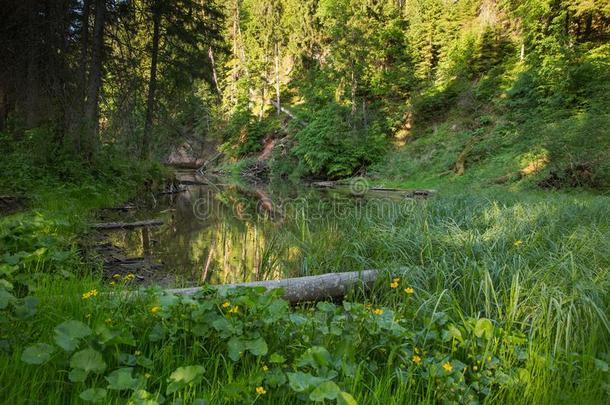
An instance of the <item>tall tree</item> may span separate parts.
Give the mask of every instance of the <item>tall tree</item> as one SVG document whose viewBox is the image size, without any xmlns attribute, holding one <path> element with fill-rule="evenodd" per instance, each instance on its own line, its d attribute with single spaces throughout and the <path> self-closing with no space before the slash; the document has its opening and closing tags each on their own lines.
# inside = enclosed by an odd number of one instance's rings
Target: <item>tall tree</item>
<svg viewBox="0 0 610 405">
<path fill-rule="evenodd" d="M 143 135 L 143 139 L 141 153 L 141 158 L 146 160 L 149 156 L 150 150 L 150 143 L 153 120 L 154 107 L 155 101 L 155 96 L 157 85 L 157 68 L 159 48 L 160 27 L 162 15 L 161 2 L 158 0 L 154 0 L 152 8 L 153 30 L 151 53 L 150 75 L 149 80 L 145 123 Z"/>
<path fill-rule="evenodd" d="M 94 29 L 92 41 L 92 53 L 89 77 L 86 94 L 85 113 L 86 126 L 85 137 L 83 141 L 83 151 L 86 159 L 91 159 L 96 151 L 98 142 L 99 122 L 99 100 L 100 90 L 102 83 L 102 64 L 104 41 L 104 33 L 106 13 L 106 0 L 95 0 L 95 10 Z"/>
</svg>

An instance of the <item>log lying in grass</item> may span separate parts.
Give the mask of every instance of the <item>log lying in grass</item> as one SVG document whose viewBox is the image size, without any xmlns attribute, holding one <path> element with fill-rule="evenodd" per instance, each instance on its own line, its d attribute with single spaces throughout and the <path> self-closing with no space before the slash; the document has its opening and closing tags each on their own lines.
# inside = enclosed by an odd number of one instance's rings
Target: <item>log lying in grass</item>
<svg viewBox="0 0 610 405">
<path fill-rule="evenodd" d="M 366 192 L 381 192 L 402 193 L 405 197 L 409 198 L 416 197 L 427 197 L 432 195 L 436 193 L 436 190 L 428 189 L 407 189 L 395 188 L 375 187 L 371 187 L 367 189 L 366 188 Z M 309 183 L 313 186 L 323 188 L 327 188 L 348 189 L 349 185 L 336 182 L 337 181 L 320 181 Z"/>
<path fill-rule="evenodd" d="M 352 288 L 357 287 L 370 288 L 375 282 L 379 273 L 377 270 L 365 270 L 360 272 L 329 273 L 321 275 L 265 281 L 252 282 L 236 284 L 216 285 L 212 287 L 221 288 L 252 287 L 264 287 L 268 290 L 283 288 L 283 298 L 291 303 L 295 303 L 321 300 L 342 297 Z M 192 295 L 200 291 L 202 287 L 194 287 L 168 290 L 168 292 L 179 295 Z"/>
<path fill-rule="evenodd" d="M 101 230 L 128 229 L 132 229 L 142 227 L 155 226 L 159 226 L 165 223 L 161 220 L 155 219 L 153 220 L 138 221 L 130 223 L 114 222 L 91 224 L 92 229 Z"/>
</svg>

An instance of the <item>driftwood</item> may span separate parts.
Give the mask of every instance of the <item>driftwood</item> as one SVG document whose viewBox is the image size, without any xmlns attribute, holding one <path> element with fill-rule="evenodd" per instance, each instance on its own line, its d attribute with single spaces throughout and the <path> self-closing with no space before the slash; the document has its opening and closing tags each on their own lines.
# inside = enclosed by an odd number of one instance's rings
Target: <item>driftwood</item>
<svg viewBox="0 0 610 405">
<path fill-rule="evenodd" d="M 360 286 L 366 288 L 370 288 L 375 282 L 379 273 L 377 270 L 365 270 L 360 272 L 327 273 L 322 275 L 292 278 L 279 280 L 261 281 L 236 284 L 216 285 L 211 287 L 220 288 L 253 287 L 264 287 L 268 290 L 283 288 L 283 298 L 292 303 L 314 301 L 342 297 L 352 288 Z M 179 295 L 192 295 L 202 290 L 201 286 L 192 288 L 170 289 L 168 292 Z"/>
<path fill-rule="evenodd" d="M 93 224 L 90 226 L 94 229 L 99 230 L 128 229 L 132 229 L 141 227 L 156 226 L 164 225 L 164 221 L 155 219 L 154 220 L 136 221 L 137 222 L 127 223 L 116 222 L 102 223 Z"/>
</svg>

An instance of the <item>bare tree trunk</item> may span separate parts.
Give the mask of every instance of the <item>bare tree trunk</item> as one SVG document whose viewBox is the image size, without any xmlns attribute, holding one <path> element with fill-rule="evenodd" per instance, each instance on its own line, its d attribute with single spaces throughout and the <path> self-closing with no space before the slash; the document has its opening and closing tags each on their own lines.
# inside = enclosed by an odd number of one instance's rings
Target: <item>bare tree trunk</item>
<svg viewBox="0 0 610 405">
<path fill-rule="evenodd" d="M 248 287 L 264 287 L 270 290 L 279 288 L 283 289 L 283 298 L 292 303 L 322 300 L 332 298 L 342 297 L 350 290 L 354 288 L 369 288 L 373 286 L 379 274 L 377 270 L 366 270 L 359 272 L 332 273 L 315 276 L 311 276 L 278 280 L 262 281 L 237 284 L 230 284 L 217 286 L 223 288 Z M 181 295 L 192 295 L 202 290 L 201 286 L 189 288 L 167 290 L 171 293 Z"/>
<path fill-rule="evenodd" d="M 154 108 L 156 88 L 157 84 L 157 66 L 159 43 L 160 30 L 161 14 L 160 5 L 155 1 L 153 13 L 153 36 L 150 73 L 148 93 L 146 117 L 143 138 L 141 154 L 141 159 L 148 159 L 150 152 L 150 141 L 151 137 Z"/>
<path fill-rule="evenodd" d="M 29 42 L 26 49 L 27 55 L 26 93 L 25 100 L 25 124 L 27 128 L 31 128 L 37 125 L 37 109 L 39 93 L 38 88 L 39 81 L 38 54 L 37 50 L 38 42 L 37 40 L 38 32 L 36 21 L 38 14 L 38 10 L 35 6 L 35 2 L 27 2 L 28 9 L 27 29 Z"/>
<path fill-rule="evenodd" d="M 212 75 L 215 86 L 218 93 L 219 94 L 221 94 L 221 90 L 219 86 L 214 56 L 212 47 L 210 46 L 208 50 L 208 55 L 210 59 L 211 63 L 212 71 Z"/>
<path fill-rule="evenodd" d="M 99 95 L 101 86 L 102 74 L 102 58 L 106 7 L 105 0 L 95 0 L 95 15 L 91 64 L 89 78 L 87 88 L 87 96 L 85 104 L 85 117 L 87 130 L 85 135 L 86 139 L 83 143 L 83 151 L 87 159 L 91 159 L 97 149 L 99 125 Z"/>
<path fill-rule="evenodd" d="M 81 76 L 80 78 L 81 82 L 82 96 L 84 100 L 86 98 L 87 76 L 88 48 L 89 50 L 89 29 L 90 7 L 90 0 L 83 0 L 83 11 L 81 25 L 82 23 L 81 42 L 81 61 L 80 72 Z"/>
<path fill-rule="evenodd" d="M 276 39 L 275 46 L 275 62 L 276 96 L 276 101 L 277 115 L 279 116 L 281 112 L 280 89 L 280 84 L 279 61 L 279 43 Z"/>
<path fill-rule="evenodd" d="M 87 85 L 89 41 L 89 23 L 91 7 L 91 0 L 84 0 L 83 5 L 81 25 L 81 32 L 80 79 L 78 96 L 76 96 L 77 104 L 74 109 L 78 115 L 74 121 L 76 128 L 72 127 L 72 132 L 71 137 L 74 143 L 73 148 L 79 155 L 82 151 L 83 135 L 83 129 L 87 127 L 85 121 L 85 126 L 82 125 L 85 120 L 85 109 L 87 97 Z"/>
</svg>

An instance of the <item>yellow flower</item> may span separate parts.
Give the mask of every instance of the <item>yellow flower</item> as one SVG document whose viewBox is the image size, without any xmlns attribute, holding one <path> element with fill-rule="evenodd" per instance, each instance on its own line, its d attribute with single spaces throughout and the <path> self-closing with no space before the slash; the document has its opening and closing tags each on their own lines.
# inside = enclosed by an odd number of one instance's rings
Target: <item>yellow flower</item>
<svg viewBox="0 0 610 405">
<path fill-rule="evenodd" d="M 120 279 L 121 277 L 121 275 L 119 274 L 114 274 L 113 277 L 115 279 Z"/>
<path fill-rule="evenodd" d="M 230 302 L 228 301 L 227 301 L 223 303 L 222 306 L 223 308 L 227 308 L 231 306 Z"/>
<path fill-rule="evenodd" d="M 110 284 L 111 286 L 115 286 L 116 284 L 116 282 L 115 281 L 111 281 Z"/>
<path fill-rule="evenodd" d="M 421 364 L 422 360 L 420 356 L 416 355 L 415 354 L 412 358 L 412 362 L 416 364 L 417 365 Z"/>
<path fill-rule="evenodd" d="M 98 295 L 98 293 L 97 289 L 93 289 L 83 294 L 82 295 L 82 299 L 89 299 Z"/>
<path fill-rule="evenodd" d="M 453 366 L 448 362 L 447 362 L 442 365 L 442 366 L 444 370 L 448 373 L 452 372 L 453 370 Z"/>
<path fill-rule="evenodd" d="M 412 294 L 414 293 L 414 289 L 410 287 L 408 287 L 404 289 L 404 292 L 407 294 Z"/>
<path fill-rule="evenodd" d="M 398 277 L 394 277 L 392 281 L 396 283 L 400 282 L 400 278 Z"/>
<path fill-rule="evenodd" d="M 130 281 L 134 279 L 135 279 L 135 275 L 131 273 L 130 273 L 128 274 L 124 277 L 125 282 L 126 281 Z"/>
<path fill-rule="evenodd" d="M 239 312 L 239 307 L 237 306 L 233 306 L 228 312 L 231 314 L 235 314 Z"/>
<path fill-rule="evenodd" d="M 514 242 L 514 246 L 516 247 L 520 247 L 523 243 L 523 241 L 521 240 L 517 240 Z"/>
<path fill-rule="evenodd" d="M 155 306 L 151 308 L 150 311 L 153 315 L 155 315 L 161 310 L 160 306 Z"/>
<path fill-rule="evenodd" d="M 373 309 L 373 313 L 376 315 L 381 315 L 385 312 L 382 309 L 378 308 L 374 310 Z"/>
<path fill-rule="evenodd" d="M 475 364 L 473 367 L 473 371 L 476 371 L 474 372 L 478 371 L 478 368 Z"/>
<path fill-rule="evenodd" d="M 263 388 L 265 387 L 260 386 L 258 387 L 256 387 L 256 394 L 258 395 L 262 395 L 266 394 L 267 391 Z"/>
<path fill-rule="evenodd" d="M 145 373 L 144 375 L 146 379 L 150 378 L 151 376 L 151 374 L 149 373 Z"/>
<path fill-rule="evenodd" d="M 398 287 L 399 283 L 395 281 L 394 280 L 391 284 L 390 282 L 390 288 L 395 289 Z"/>
<path fill-rule="evenodd" d="M 139 351 L 135 351 L 134 355 L 135 353 L 135 356 L 138 356 L 142 353 Z"/>
<path fill-rule="evenodd" d="M 268 366 L 267 365 L 263 365 L 262 367 L 263 371 L 266 371 L 264 372 L 268 371 Z"/>
</svg>

